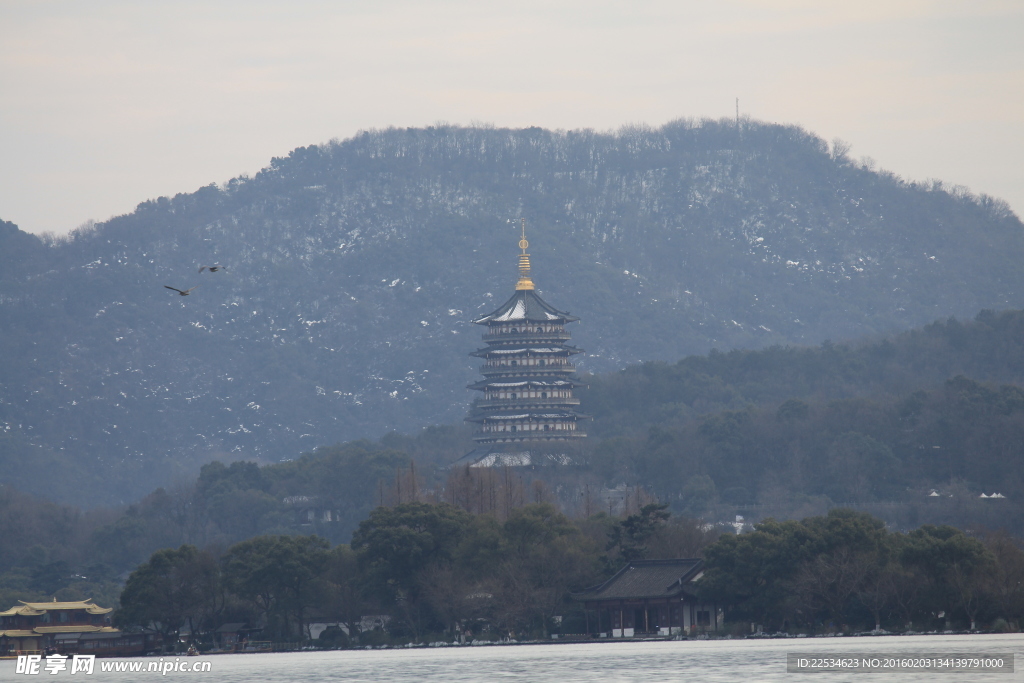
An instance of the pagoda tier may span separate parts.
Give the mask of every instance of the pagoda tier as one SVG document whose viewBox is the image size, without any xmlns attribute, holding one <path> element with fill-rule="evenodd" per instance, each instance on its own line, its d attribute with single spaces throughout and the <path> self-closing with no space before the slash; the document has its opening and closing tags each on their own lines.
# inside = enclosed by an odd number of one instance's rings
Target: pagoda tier
<svg viewBox="0 0 1024 683">
<path fill-rule="evenodd" d="M 571 357 L 584 351 L 566 343 L 571 338 L 564 325 L 579 319 L 549 305 L 538 296 L 529 275 L 529 256 L 525 254 L 526 238 L 519 244 L 525 251 L 520 257 L 520 278 L 513 296 L 495 311 L 472 321 L 487 328 L 483 336 L 486 346 L 470 354 L 485 361 L 480 371 L 485 378 L 467 387 L 484 393 L 473 405 L 467 420 L 478 425 L 473 439 L 481 444 L 565 441 L 586 437 L 578 422 L 589 417 L 575 411 L 580 402 L 573 393 L 579 383 Z"/>
</svg>

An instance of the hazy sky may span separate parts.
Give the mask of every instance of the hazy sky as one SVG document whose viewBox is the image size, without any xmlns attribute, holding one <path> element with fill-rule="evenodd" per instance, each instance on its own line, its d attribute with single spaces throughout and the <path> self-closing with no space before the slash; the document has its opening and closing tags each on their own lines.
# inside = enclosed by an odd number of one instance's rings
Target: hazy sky
<svg viewBox="0 0 1024 683">
<path fill-rule="evenodd" d="M 0 0 L 0 217 L 33 232 L 67 232 L 89 219 L 104 220 L 150 198 L 184 192 L 257 170 L 296 147 L 351 136 L 361 129 L 450 123 L 610 130 L 629 123 L 661 124 L 679 117 L 734 117 L 737 96 L 742 114 L 760 120 L 798 124 L 829 140 L 839 137 L 852 144 L 852 157 L 870 156 L 882 167 L 910 179 L 937 178 L 1005 199 L 1024 216 L 1024 3 L 1020 0 L 691 0 L 611 2 L 566 0 L 370 2 L 223 0 L 159 2 Z"/>
</svg>

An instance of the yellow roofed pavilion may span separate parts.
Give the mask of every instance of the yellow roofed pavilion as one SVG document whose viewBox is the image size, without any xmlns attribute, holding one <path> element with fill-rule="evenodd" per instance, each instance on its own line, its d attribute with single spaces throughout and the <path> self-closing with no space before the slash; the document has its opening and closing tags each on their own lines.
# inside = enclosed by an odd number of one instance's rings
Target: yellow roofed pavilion
<svg viewBox="0 0 1024 683">
<path fill-rule="evenodd" d="M 57 602 L 55 598 L 52 602 L 24 602 L 0 613 L 0 655 L 39 652 L 56 647 L 56 636 L 67 634 L 108 634 L 117 639 L 122 633 L 111 626 L 110 613 L 114 610 L 96 605 L 90 600 Z"/>
</svg>

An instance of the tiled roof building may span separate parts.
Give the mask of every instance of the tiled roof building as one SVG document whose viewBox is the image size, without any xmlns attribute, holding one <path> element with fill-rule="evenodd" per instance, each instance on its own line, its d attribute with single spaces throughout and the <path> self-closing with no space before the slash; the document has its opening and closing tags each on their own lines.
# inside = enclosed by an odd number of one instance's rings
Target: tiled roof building
<svg viewBox="0 0 1024 683">
<path fill-rule="evenodd" d="M 613 637 L 633 637 L 639 635 L 670 635 L 719 630 L 721 623 L 721 609 L 716 605 L 698 600 L 694 584 L 703 574 L 703 561 L 699 559 L 661 559 L 657 560 L 633 560 L 605 582 L 572 596 L 575 600 L 583 602 L 588 615 L 588 632 L 592 623 L 598 632 L 608 633 Z"/>
</svg>

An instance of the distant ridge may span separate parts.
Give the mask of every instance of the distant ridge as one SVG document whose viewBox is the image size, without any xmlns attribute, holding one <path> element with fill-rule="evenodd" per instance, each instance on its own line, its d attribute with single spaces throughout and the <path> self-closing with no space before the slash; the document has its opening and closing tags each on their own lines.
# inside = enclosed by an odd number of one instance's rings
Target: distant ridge
<svg viewBox="0 0 1024 683">
<path fill-rule="evenodd" d="M 458 423 L 472 397 L 464 387 L 474 379 L 472 317 L 492 309 L 514 281 L 511 217 L 527 216 L 533 228 L 534 279 L 539 289 L 586 321 L 573 336 L 589 353 L 579 367 L 599 373 L 644 360 L 671 360 L 708 350 L 816 343 L 899 331 L 949 316 L 972 317 L 981 309 L 1024 308 L 1024 226 L 1003 202 L 870 170 L 799 127 L 749 122 L 740 137 L 733 121 L 674 122 L 658 129 L 625 128 L 616 133 L 447 127 L 370 131 L 337 143 L 298 148 L 252 177 L 141 203 L 134 212 L 49 243 L 0 224 L 0 457 L 2 481 L 50 479 L 35 490 L 59 500 L 89 505 L 129 500 L 177 477 L 193 477 L 198 464 L 213 458 L 279 460 L 324 444 L 434 423 Z M 210 263 L 231 264 L 223 274 L 196 273 Z M 186 298 L 162 288 L 167 283 L 185 289 L 203 283 Z"/>
</svg>

